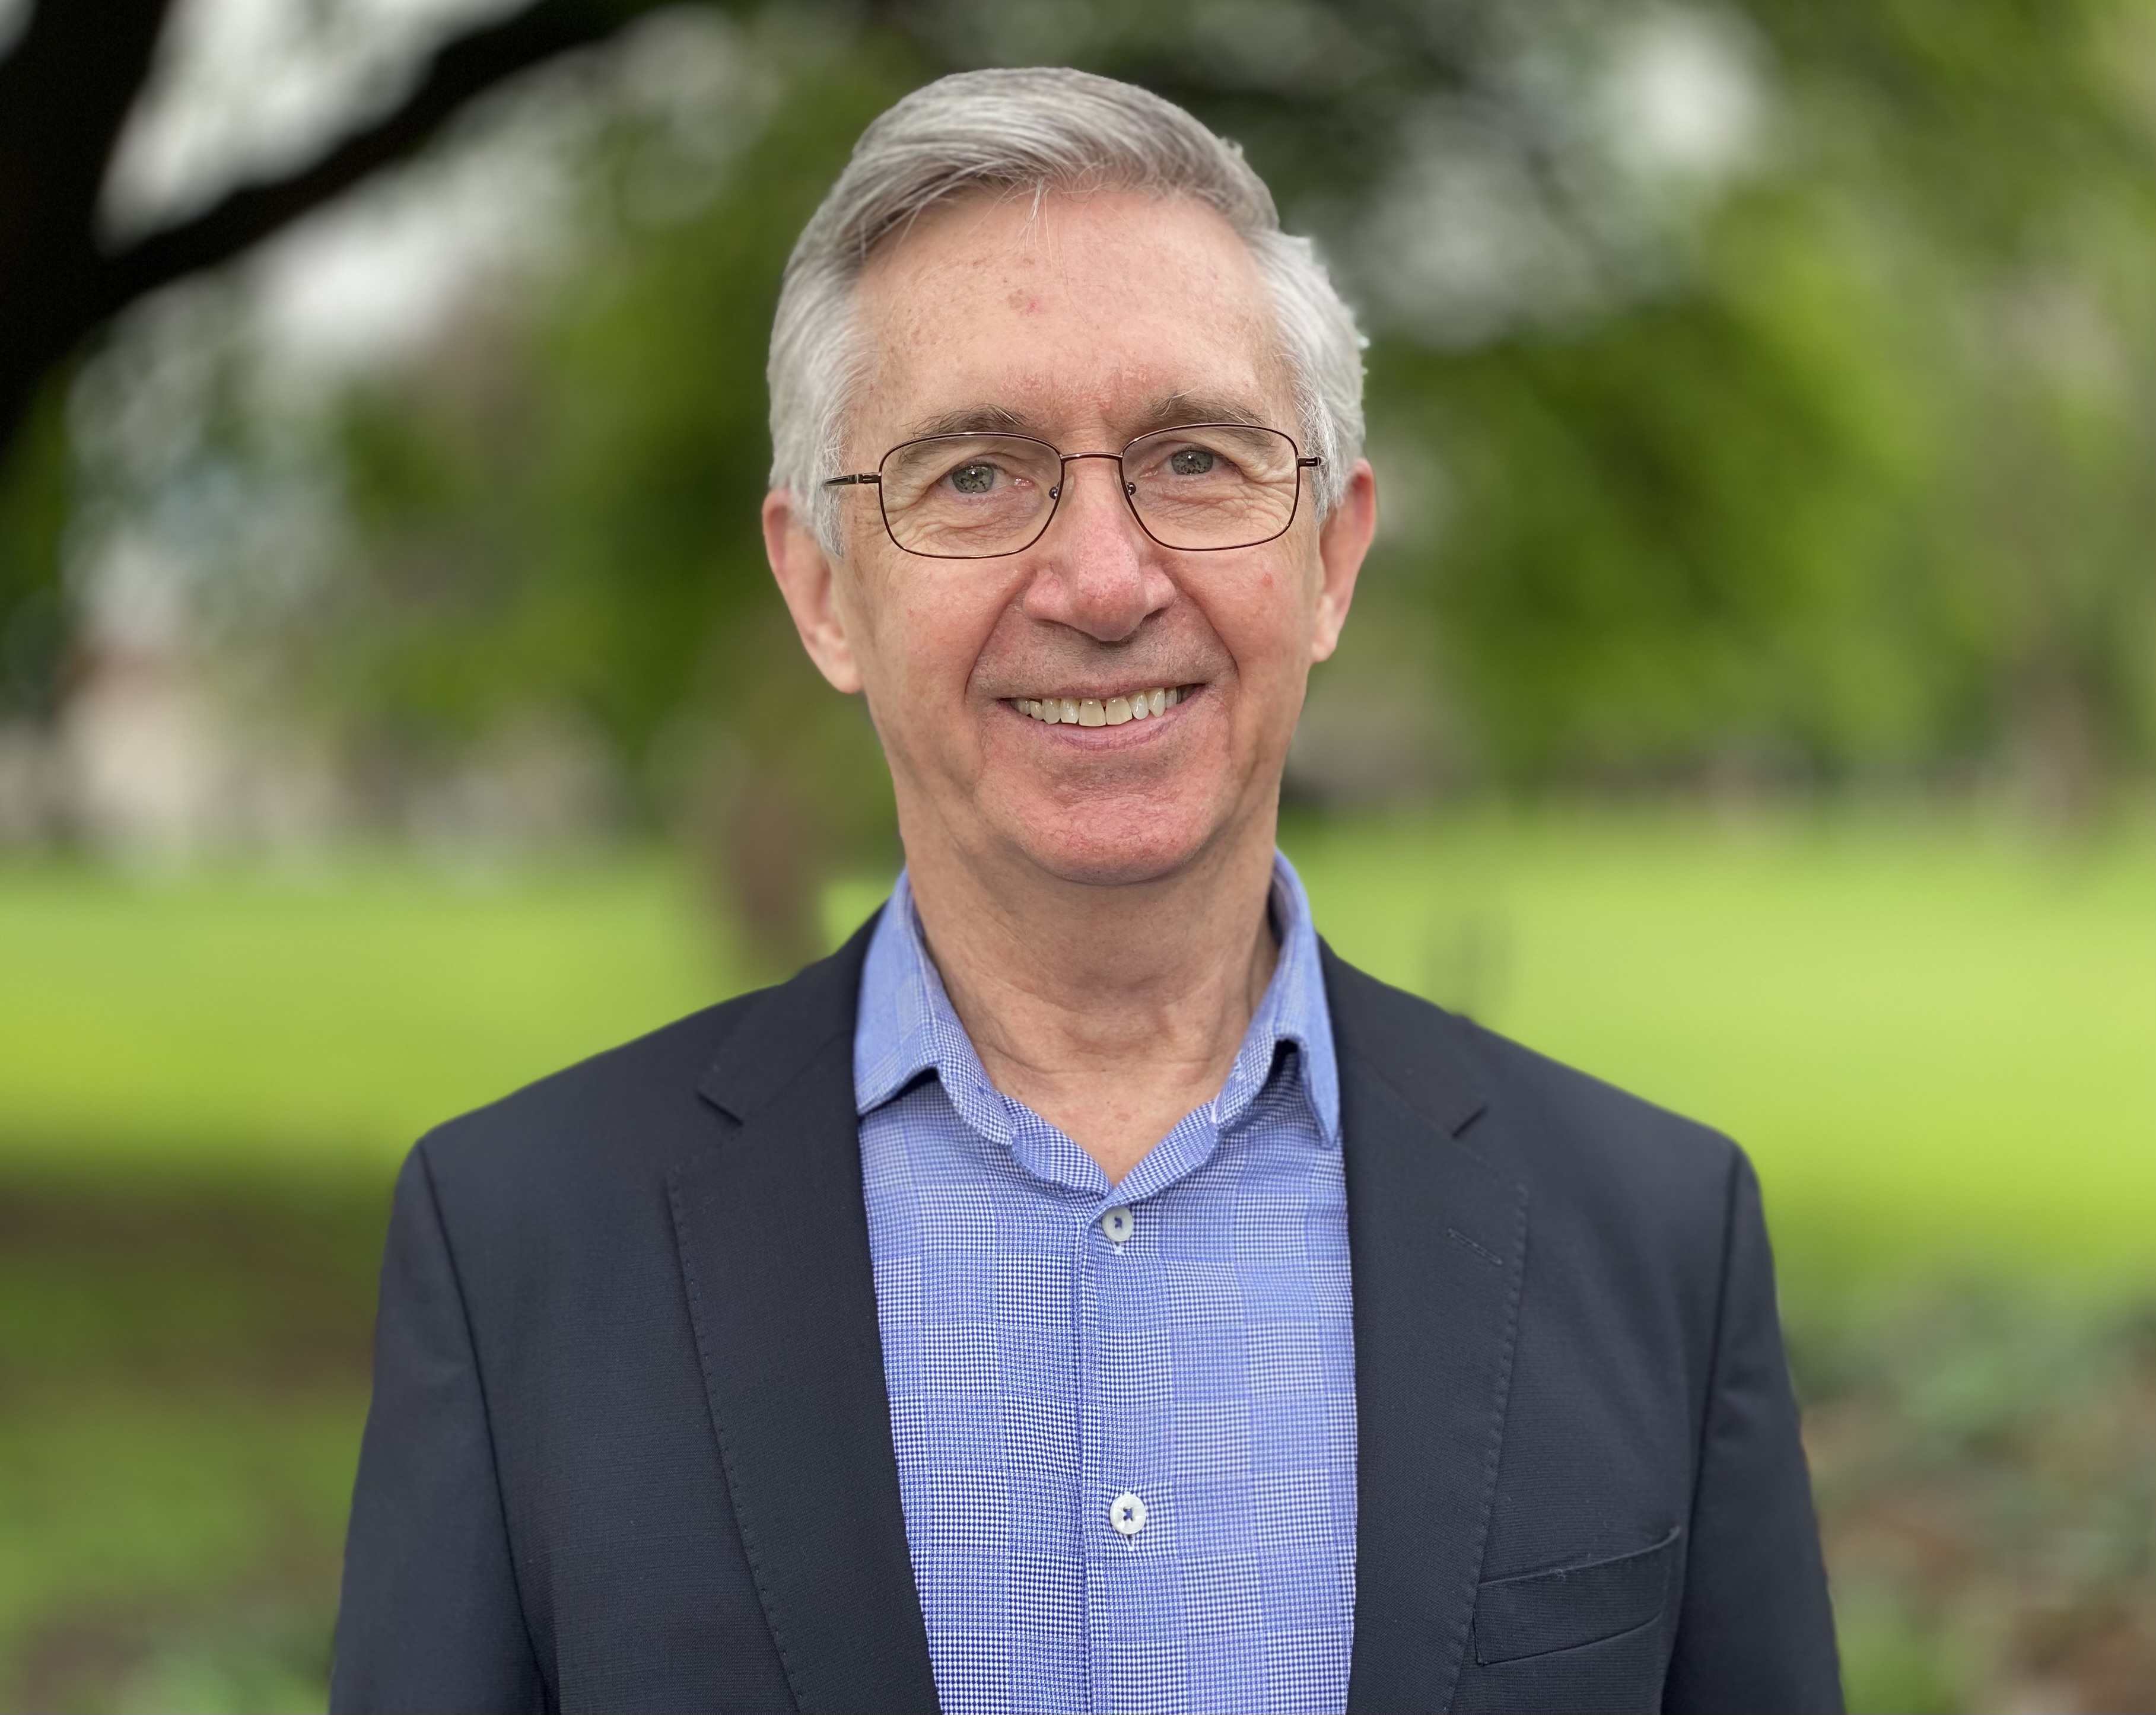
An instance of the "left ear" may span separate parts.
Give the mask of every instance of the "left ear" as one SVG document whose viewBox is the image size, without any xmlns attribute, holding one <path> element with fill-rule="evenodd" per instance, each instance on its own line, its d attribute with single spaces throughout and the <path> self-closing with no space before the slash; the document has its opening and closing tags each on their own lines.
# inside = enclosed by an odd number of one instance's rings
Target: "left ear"
<svg viewBox="0 0 2156 1715">
<path fill-rule="evenodd" d="M 1322 575 L 1311 644 L 1311 660 L 1322 663 L 1334 652 L 1348 616 L 1358 577 L 1373 537 L 1377 516 L 1374 471 L 1367 459 L 1358 460 L 1349 473 L 1342 497 L 1320 527 L 1319 542 Z"/>
<path fill-rule="evenodd" d="M 779 489 L 768 493 L 762 508 L 763 531 L 770 566 L 807 652 L 827 680 L 842 693 L 852 694 L 863 689 L 863 679 L 847 629 L 837 585 L 837 571 L 814 535 L 804 508 L 788 490 Z"/>
</svg>

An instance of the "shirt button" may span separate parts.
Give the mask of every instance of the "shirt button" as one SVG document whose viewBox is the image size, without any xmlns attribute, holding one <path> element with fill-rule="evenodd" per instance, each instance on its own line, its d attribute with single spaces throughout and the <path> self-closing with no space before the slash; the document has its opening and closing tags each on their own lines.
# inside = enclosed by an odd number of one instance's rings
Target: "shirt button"
<svg viewBox="0 0 2156 1715">
<path fill-rule="evenodd" d="M 1120 1245 L 1130 1238 L 1134 1230 L 1134 1220 L 1132 1212 L 1127 1207 L 1119 1205 L 1106 1210 L 1098 1220 L 1101 1229 L 1111 1243 Z"/>
<path fill-rule="evenodd" d="M 1145 1527 L 1147 1510 L 1142 1499 L 1133 1493 L 1126 1491 L 1111 1504 L 1110 1513 L 1111 1523 L 1116 1530 L 1127 1538 L 1133 1538 Z"/>
</svg>

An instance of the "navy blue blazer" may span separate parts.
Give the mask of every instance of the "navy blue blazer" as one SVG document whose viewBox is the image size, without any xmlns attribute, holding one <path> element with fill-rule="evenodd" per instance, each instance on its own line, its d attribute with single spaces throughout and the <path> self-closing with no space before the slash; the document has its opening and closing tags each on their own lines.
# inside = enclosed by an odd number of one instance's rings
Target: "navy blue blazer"
<svg viewBox="0 0 2156 1715">
<path fill-rule="evenodd" d="M 382 1276 L 373 1395 L 354 1497 L 331 1689 L 334 1711 L 932 1711 L 937 1699 L 907 1551 L 881 1363 L 853 1102 L 852 1040 L 865 933 L 786 984 L 712 1008 L 454 1122 L 422 1140 L 399 1178 Z M 1326 952 L 1326 979 L 1341 1069 L 1358 1400 L 1358 1553 L 1349 1706 L 1352 1711 L 1831 1712 L 1841 1705 L 1831 1618 L 1754 1175 L 1732 1143 L 1374 981 Z"/>
</svg>

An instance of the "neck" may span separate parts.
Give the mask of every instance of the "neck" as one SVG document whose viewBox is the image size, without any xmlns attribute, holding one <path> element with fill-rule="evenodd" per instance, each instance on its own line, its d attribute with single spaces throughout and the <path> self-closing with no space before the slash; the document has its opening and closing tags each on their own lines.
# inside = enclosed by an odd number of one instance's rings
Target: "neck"
<svg viewBox="0 0 2156 1715">
<path fill-rule="evenodd" d="M 953 1006 L 995 1086 L 1065 1132 L 1117 1183 L 1181 1117 L 1219 1092 L 1271 975 L 1277 952 L 1267 912 L 1276 815 L 1271 813 L 1169 877 L 1122 886 L 1069 882 L 1027 865 L 984 865 L 936 838 L 907 840 L 910 880 L 927 940 Z"/>
</svg>

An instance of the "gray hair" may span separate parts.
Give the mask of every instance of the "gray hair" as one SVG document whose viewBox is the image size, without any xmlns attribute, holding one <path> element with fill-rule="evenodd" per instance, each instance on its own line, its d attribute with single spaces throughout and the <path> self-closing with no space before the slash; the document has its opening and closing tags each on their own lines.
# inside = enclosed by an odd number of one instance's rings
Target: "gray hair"
<svg viewBox="0 0 2156 1715">
<path fill-rule="evenodd" d="M 991 69 L 947 75 L 908 95 L 872 122 L 797 243 L 785 271 L 767 363 L 773 455 L 771 484 L 807 502 L 819 538 L 835 549 L 835 512 L 823 480 L 841 472 L 845 415 L 865 364 L 853 313 L 855 288 L 875 249 L 940 201 L 976 189 L 1087 192 L 1113 188 L 1189 197 L 1218 211 L 1245 242 L 1273 299 L 1283 356 L 1295 383 L 1303 449 L 1323 460 L 1312 481 L 1321 516 L 1336 506 L 1363 439 L 1362 344 L 1355 322 L 1308 239 L 1283 233 L 1270 193 L 1235 144 L 1219 137 L 1181 108 L 1137 86 L 1070 69 Z"/>
</svg>

